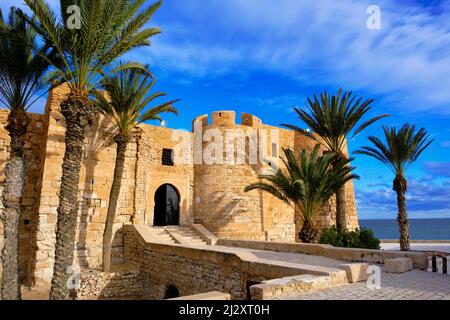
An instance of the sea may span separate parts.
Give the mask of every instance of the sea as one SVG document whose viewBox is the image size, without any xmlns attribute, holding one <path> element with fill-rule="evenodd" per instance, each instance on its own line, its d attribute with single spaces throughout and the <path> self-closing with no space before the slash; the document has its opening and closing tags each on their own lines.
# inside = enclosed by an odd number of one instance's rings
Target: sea
<svg viewBox="0 0 450 320">
<path fill-rule="evenodd" d="M 410 219 L 410 240 L 450 240 L 450 219 Z M 399 239 L 399 234 L 397 221 L 393 219 L 394 220 L 359 220 L 360 228 L 368 228 L 373 230 L 376 237 L 386 240 L 394 240 Z"/>
</svg>

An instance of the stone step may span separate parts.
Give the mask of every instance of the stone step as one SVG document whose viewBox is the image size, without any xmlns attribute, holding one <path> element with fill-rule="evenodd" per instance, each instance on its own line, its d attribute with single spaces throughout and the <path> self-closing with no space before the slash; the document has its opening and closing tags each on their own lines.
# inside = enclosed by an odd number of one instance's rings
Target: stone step
<svg viewBox="0 0 450 320">
<path fill-rule="evenodd" d="M 171 226 L 167 227 L 166 226 L 166 231 L 181 244 L 190 245 L 207 245 L 207 243 L 199 236 L 192 230 L 186 227 L 182 227 Z"/>
<path fill-rule="evenodd" d="M 153 227 L 147 226 L 148 235 L 151 240 L 163 243 L 174 244 L 181 243 L 179 244 L 194 245 L 206 245 L 207 243 L 198 235 L 192 230 L 186 227 L 173 226 L 161 227 Z"/>
<path fill-rule="evenodd" d="M 260 284 L 251 286 L 250 289 L 252 300 L 274 300 L 283 299 L 290 296 L 296 296 L 311 292 L 313 292 L 330 289 L 335 286 L 330 276 L 322 276 L 306 274 L 264 281 Z"/>
</svg>

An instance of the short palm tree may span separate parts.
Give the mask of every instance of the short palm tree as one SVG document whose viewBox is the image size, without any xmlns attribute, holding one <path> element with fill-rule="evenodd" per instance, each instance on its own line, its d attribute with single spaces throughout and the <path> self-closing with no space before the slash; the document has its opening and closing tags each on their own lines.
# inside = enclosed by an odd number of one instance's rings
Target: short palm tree
<svg viewBox="0 0 450 320">
<path fill-rule="evenodd" d="M 307 98 L 306 110 L 294 109 L 300 119 L 305 123 L 313 130 L 314 134 L 310 135 L 305 130 L 293 125 L 287 124 L 283 124 L 286 127 L 308 135 L 321 144 L 330 151 L 336 154 L 341 158 L 347 158 L 345 151 L 348 142 L 360 132 L 378 120 L 389 115 L 380 115 L 361 123 L 362 118 L 371 110 L 371 105 L 374 99 L 365 100 L 355 97 L 352 92 L 344 92 L 341 88 L 337 95 L 330 96 L 326 91 L 321 94 L 319 99 L 315 94 L 313 99 Z M 346 217 L 345 184 L 336 193 L 336 226 L 338 230 L 345 230 L 347 225 Z"/>
<path fill-rule="evenodd" d="M 284 157 L 282 160 L 287 170 L 281 170 L 271 175 L 260 175 L 259 177 L 262 181 L 250 185 L 245 188 L 246 192 L 257 189 L 267 192 L 280 199 L 293 207 L 297 215 L 303 222 L 303 226 L 300 232 L 299 237 L 302 241 L 307 243 L 316 241 L 319 233 L 315 222 L 315 218 L 326 201 L 340 188 L 348 181 L 359 177 L 351 172 L 355 169 L 349 166 L 350 159 L 342 159 L 336 163 L 337 154 L 331 153 L 327 153 L 323 156 L 319 156 L 320 144 L 317 144 L 309 157 L 307 154 L 307 149 L 303 149 L 300 154 L 300 161 L 297 160 L 294 152 L 290 149 L 283 149 Z"/>
<path fill-rule="evenodd" d="M 410 251 L 409 236 L 409 223 L 407 214 L 406 203 L 407 182 L 405 178 L 405 173 L 409 166 L 416 161 L 422 153 L 433 141 L 425 129 L 423 128 L 416 132 L 415 126 L 410 124 L 405 124 L 398 130 L 394 127 L 383 127 L 386 143 L 383 143 L 378 137 L 370 136 L 369 140 L 373 143 L 373 147 L 363 147 L 353 153 L 368 155 L 378 160 L 384 164 L 395 174 L 395 178 L 393 182 L 393 190 L 397 193 L 398 215 L 397 220 L 398 220 L 400 235 L 400 246 L 402 251 Z"/>
<path fill-rule="evenodd" d="M 11 8 L 8 21 L 4 20 L 0 10 L 0 102 L 10 111 L 8 116 L 6 129 L 10 137 L 10 152 L 5 171 L 5 180 L 2 197 L 3 207 L 0 217 L 4 227 L 4 247 L 2 253 L 3 273 L 1 295 L 3 300 L 20 299 L 20 287 L 18 275 L 18 260 L 19 222 L 25 175 L 25 164 L 24 149 L 25 137 L 30 121 L 26 112 L 46 89 L 45 82 L 43 78 L 48 68 L 48 64 L 45 57 L 50 53 L 45 45 L 38 47 L 36 41 L 36 33 L 29 28 L 20 9 Z"/>
<path fill-rule="evenodd" d="M 122 70 L 104 78 L 101 83 L 105 92 L 98 91 L 94 93 L 94 104 L 111 122 L 116 130 L 114 137 L 117 146 L 114 175 L 112 186 L 110 192 L 108 211 L 103 237 L 103 272 L 110 272 L 111 250 L 111 244 L 113 236 L 113 227 L 116 210 L 119 197 L 125 161 L 125 155 L 128 143 L 133 136 L 136 126 L 145 121 L 152 120 L 157 120 L 162 121 L 160 113 L 172 113 L 177 114 L 177 110 L 172 105 L 179 100 L 175 100 L 147 109 L 147 108 L 154 100 L 165 95 L 163 92 L 150 93 L 155 82 L 148 74 L 143 74 L 136 70 Z"/>
<path fill-rule="evenodd" d="M 149 38 L 159 33 L 159 29 L 145 26 L 162 3 L 160 1 L 144 7 L 145 0 L 82 0 L 60 1 L 60 19 L 44 0 L 25 0 L 35 17 L 30 23 L 43 39 L 51 44 L 63 61 L 60 66 L 54 66 L 53 76 L 56 84 L 65 82 L 71 91 L 59 107 L 66 122 L 65 142 L 66 146 L 63 160 L 56 235 L 54 270 L 50 295 L 50 299 L 67 299 L 70 293 L 67 284 L 69 275 L 67 271 L 73 262 L 74 241 L 78 209 L 78 183 L 86 128 L 93 119 L 93 107 L 89 97 L 110 65 L 119 57 L 134 48 L 149 45 Z M 76 5 L 80 10 L 80 16 L 71 14 L 67 7 Z M 141 68 L 138 64 L 121 65 L 120 68 Z M 66 23 L 80 18 L 78 30 L 76 20 L 70 29 Z"/>
</svg>

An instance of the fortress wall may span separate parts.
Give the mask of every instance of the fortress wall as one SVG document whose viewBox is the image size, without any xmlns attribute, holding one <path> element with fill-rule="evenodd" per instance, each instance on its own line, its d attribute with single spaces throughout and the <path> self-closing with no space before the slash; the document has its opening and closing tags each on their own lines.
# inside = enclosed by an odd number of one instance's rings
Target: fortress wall
<svg viewBox="0 0 450 320">
<path fill-rule="evenodd" d="M 123 179 L 114 228 L 115 236 L 113 242 L 113 263 L 121 263 L 123 259 L 123 238 L 122 229 L 124 224 L 152 222 L 154 190 L 162 184 L 171 182 L 178 188 L 182 199 L 181 210 L 181 218 L 187 221 L 192 214 L 191 205 L 192 171 L 185 167 L 165 167 L 161 166 L 162 148 L 171 148 L 177 143 L 170 140 L 172 129 L 143 125 L 142 136 L 138 147 L 134 139 L 128 144 Z M 98 116 L 88 131 L 84 146 L 84 154 L 80 174 L 78 201 L 80 205 L 74 259 L 75 263 L 85 267 L 98 268 L 101 264 L 102 237 L 107 213 L 110 188 L 112 184 L 116 153 L 112 127 L 103 116 Z M 47 283 L 52 276 L 53 266 L 57 209 L 59 202 L 58 195 L 62 170 L 62 164 L 65 148 L 64 136 L 65 132 L 65 121 L 59 111 L 59 105 L 67 93 L 67 88 L 61 86 L 52 91 L 49 95 L 46 112 L 47 118 L 47 141 L 44 150 L 46 160 L 43 167 L 41 197 L 39 207 L 39 220 L 35 244 L 36 250 L 36 259 L 34 267 L 34 277 Z"/>
<path fill-rule="evenodd" d="M 153 226 L 155 200 L 154 197 L 157 190 L 162 184 L 171 184 L 178 190 L 180 197 L 180 223 L 183 224 L 193 223 L 194 219 L 193 214 L 193 202 L 194 188 L 193 183 L 194 179 L 193 175 L 192 154 L 186 159 L 191 162 L 177 164 L 177 161 L 174 166 L 166 166 L 161 163 L 163 149 L 173 149 L 176 155 L 177 145 L 187 140 L 190 149 L 192 138 L 192 133 L 188 132 L 184 132 L 182 137 L 178 133 L 174 135 L 174 130 L 162 127 L 144 125 L 142 138 L 140 142 L 140 151 L 139 155 L 142 160 L 142 167 L 145 171 L 139 176 L 139 183 L 144 183 L 145 198 L 136 202 L 136 204 L 144 205 L 145 209 L 142 216 L 138 217 L 139 221 Z"/>
<path fill-rule="evenodd" d="M 208 164 L 204 158 L 202 164 L 194 164 L 194 182 L 195 220 L 203 224 L 208 229 L 220 237 L 230 238 L 261 239 L 265 238 L 262 222 L 262 207 L 258 190 L 247 193 L 242 192 L 245 187 L 256 180 L 259 173 L 260 165 L 238 164 L 228 162 L 224 164 Z M 237 149 L 237 145 L 232 136 L 226 139 L 226 130 L 240 130 L 245 133 L 249 127 L 235 124 L 235 113 L 230 111 L 219 111 L 213 113 L 212 126 L 203 126 L 203 134 L 209 129 L 214 129 L 223 134 L 223 141 L 216 150 L 224 153 L 223 158 L 226 162 L 225 153 L 227 146 Z M 212 142 L 203 142 L 203 150 L 207 152 L 211 146 Z M 203 124 L 208 123 L 202 117 Z"/>
<path fill-rule="evenodd" d="M 25 140 L 25 147 L 26 166 L 27 174 L 24 187 L 24 196 L 22 201 L 23 213 L 20 219 L 19 261 L 19 276 L 22 281 L 26 282 L 28 273 L 34 258 L 33 243 L 35 236 L 35 230 L 38 218 L 38 208 L 39 192 L 41 180 L 40 179 L 43 160 L 43 156 L 41 149 L 45 142 L 44 125 L 45 120 L 43 115 L 29 113 L 30 122 Z M 4 170 L 9 154 L 9 149 L 10 139 L 7 131 L 5 128 L 9 111 L 2 109 L 0 111 L 0 177 L 1 191 L 5 177 L 4 176 Z M 0 253 L 3 246 L 3 229 L 1 221 L 0 224 Z M 2 266 L 0 264 L 0 280 L 1 278 L 1 270 Z M 0 200 L 0 208 L 2 204 Z"/>
<path fill-rule="evenodd" d="M 262 202 L 264 214 L 264 225 L 267 235 L 267 240 L 272 241 L 284 241 L 293 242 L 296 238 L 296 233 L 294 209 L 277 198 L 266 192 L 261 192 Z M 266 147 L 266 154 L 275 157 L 283 156 L 282 148 L 294 148 L 294 141 L 295 133 L 292 131 L 265 125 L 262 127 L 266 129 L 269 135 Z M 278 129 L 278 134 L 279 142 L 277 147 L 276 154 L 273 154 L 271 139 L 271 129 Z M 283 170 L 285 167 L 281 160 L 279 160 L 279 165 Z"/>
<path fill-rule="evenodd" d="M 299 222 L 294 225 L 294 210 L 269 194 L 258 191 L 242 192 L 246 186 L 257 181 L 258 173 L 270 167 L 259 160 L 256 164 L 242 164 L 229 163 L 221 164 L 177 164 L 173 166 L 162 166 L 162 148 L 175 149 L 185 137 L 188 147 L 192 147 L 193 134 L 188 132 L 180 136 L 171 129 L 143 124 L 139 143 L 134 140 L 129 143 L 119 203 L 114 228 L 116 232 L 113 244 L 113 262 L 120 263 L 123 259 L 123 225 L 132 223 L 153 225 L 154 195 L 159 186 L 168 183 L 176 187 L 180 195 L 180 224 L 199 222 L 219 236 L 225 238 L 258 240 L 294 241 L 300 227 Z M 65 147 L 65 121 L 60 113 L 59 106 L 69 90 L 63 85 L 49 92 L 45 115 L 29 114 L 32 120 L 25 147 L 28 165 L 23 204 L 25 212 L 21 220 L 20 275 L 25 283 L 30 284 L 36 281 L 48 284 L 52 277 L 59 188 Z M 84 154 L 80 175 L 78 200 L 80 205 L 74 260 L 82 266 L 95 268 L 100 266 L 102 237 L 107 211 L 115 161 L 115 145 L 112 140 L 113 133 L 108 121 L 99 115 L 88 130 L 84 145 Z M 265 156 L 269 158 L 274 156 L 270 129 L 277 129 L 279 141 L 275 149 L 276 156 L 281 156 L 283 147 L 292 147 L 298 150 L 304 147 L 312 149 L 314 142 L 292 131 L 264 125 L 260 119 L 250 114 L 243 114 L 241 124 L 236 124 L 235 112 L 219 111 L 213 113 L 210 126 L 207 115 L 198 117 L 204 130 L 215 129 L 224 134 L 230 129 L 245 132 L 251 129 L 266 129 L 268 135 Z M 8 111 L 0 109 L 0 169 L 3 170 L 8 153 L 9 139 L 5 127 Z M 347 189 L 349 214 L 348 225 L 351 229 L 358 225 L 354 197 L 353 186 L 350 182 Z M 333 198 L 323 210 L 318 220 L 321 227 L 335 224 L 335 206 Z M 221 153 L 233 146 L 238 147 L 238 141 L 224 139 Z M 248 137 L 245 141 L 247 156 L 251 141 Z M 4 239 L 0 224 L 0 248 Z M 211 143 L 201 142 L 204 148 Z M 0 183 L 4 179 L 0 171 Z"/>
<path fill-rule="evenodd" d="M 316 144 L 314 140 L 296 132 L 263 124 L 260 119 L 252 115 L 242 113 L 242 125 L 236 124 L 236 114 L 231 111 L 217 111 L 212 114 L 212 123 L 208 125 L 209 118 L 205 115 L 197 118 L 202 124 L 203 136 L 208 129 L 219 130 L 223 136 L 223 153 L 230 143 L 236 148 L 240 142 L 234 141 L 226 141 L 227 130 L 263 129 L 267 135 L 267 139 L 262 145 L 258 139 L 258 157 L 261 151 L 259 148 L 264 148 L 263 155 L 264 161 L 258 158 L 258 164 L 250 165 L 247 157 L 246 164 L 236 164 L 214 165 L 201 164 L 194 165 L 194 187 L 195 215 L 196 221 L 203 224 L 214 233 L 223 238 L 248 239 L 262 239 L 276 241 L 296 241 L 303 221 L 295 217 L 293 208 L 267 193 L 255 190 L 244 194 L 243 189 L 248 185 L 258 181 L 257 175 L 271 167 L 264 162 L 282 156 L 282 148 L 295 148 L 297 155 L 304 148 L 311 152 Z M 317 223 L 320 228 L 335 225 L 335 196 L 324 206 L 317 218 Z M 349 214 L 347 225 L 350 230 L 358 227 L 356 208 L 354 198 L 353 185 L 350 181 L 345 189 L 348 195 L 347 207 Z M 202 142 L 203 149 L 208 148 L 211 142 Z M 280 160 L 279 165 L 285 167 Z M 272 134 L 277 134 L 272 140 Z M 276 140 L 276 146 L 272 145 Z M 248 145 L 246 151 L 248 155 Z"/>
<path fill-rule="evenodd" d="M 346 194 L 347 224 L 347 228 L 353 230 L 359 227 L 356 204 L 354 196 L 354 189 L 353 182 L 351 181 L 346 184 L 345 188 Z M 329 201 L 325 204 L 317 218 L 317 223 L 320 228 L 328 227 L 332 226 L 336 224 L 336 197 L 332 196 Z M 295 149 L 297 150 L 306 149 L 311 152 L 314 148 L 317 142 L 315 140 L 306 138 L 303 134 L 297 133 L 295 135 Z M 299 231 L 302 225 L 301 221 L 297 220 L 297 230 Z M 349 151 L 345 150 L 345 153 L 348 157 L 348 152 Z M 321 150 L 325 149 L 322 146 Z"/>
</svg>

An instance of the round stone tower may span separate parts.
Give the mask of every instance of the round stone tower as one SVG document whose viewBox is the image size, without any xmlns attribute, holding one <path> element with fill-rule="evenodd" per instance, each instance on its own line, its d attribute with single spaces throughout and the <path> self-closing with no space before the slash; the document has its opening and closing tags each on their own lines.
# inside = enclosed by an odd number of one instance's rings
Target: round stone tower
<svg viewBox="0 0 450 320">
<path fill-rule="evenodd" d="M 262 223 L 262 205 L 259 191 L 243 192 L 246 186 L 257 181 L 257 177 L 262 167 L 257 158 L 258 130 L 261 126 L 261 120 L 249 114 L 242 114 L 242 124 L 236 124 L 236 114 L 232 111 L 217 111 L 212 113 L 212 123 L 208 124 L 208 115 L 201 116 L 195 119 L 193 124 L 194 130 L 194 147 L 195 151 L 194 170 L 194 209 L 196 222 L 201 223 L 208 229 L 221 237 L 264 239 L 265 236 Z"/>
<path fill-rule="evenodd" d="M 232 111 L 217 111 L 212 113 L 212 120 L 206 114 L 193 120 L 194 145 L 194 221 L 203 225 L 209 230 L 222 238 L 281 241 L 296 241 L 301 225 L 301 219 L 296 219 L 294 209 L 268 193 L 257 190 L 243 192 L 246 186 L 259 181 L 258 176 L 262 173 L 266 174 L 283 166 L 280 160 L 283 148 L 293 148 L 297 154 L 301 149 L 312 150 L 316 144 L 315 140 L 297 132 L 264 124 L 260 119 L 250 114 L 243 113 L 240 124 L 236 124 L 236 114 Z M 353 186 L 350 181 L 346 187 L 347 201 L 347 227 L 352 230 L 358 226 L 353 190 Z M 325 204 L 317 218 L 319 227 L 327 227 L 335 224 L 335 201 L 333 197 Z"/>
</svg>

